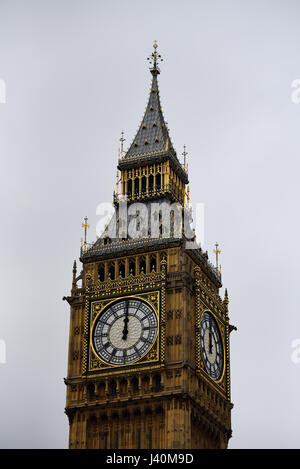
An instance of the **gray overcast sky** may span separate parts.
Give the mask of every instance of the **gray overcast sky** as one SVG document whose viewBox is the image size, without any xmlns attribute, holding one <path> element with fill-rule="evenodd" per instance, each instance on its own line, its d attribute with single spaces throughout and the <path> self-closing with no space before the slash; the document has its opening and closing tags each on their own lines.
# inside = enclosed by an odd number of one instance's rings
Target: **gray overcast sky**
<svg viewBox="0 0 300 469">
<path fill-rule="evenodd" d="M 233 428 L 230 448 L 299 447 L 299 400 L 300 366 L 291 361 L 291 341 L 300 337 L 299 296 L 299 140 L 300 106 L 291 102 L 291 82 L 300 76 L 300 2 L 291 0 L 205 1 L 194 0 L 110 1 L 48 0 L 42 1 L 0 0 L 0 79 L 6 80 L 7 104 L 0 104 L 1 210 L 1 243 L 2 249 L 0 338 L 5 340 L 7 348 L 7 365 L 0 365 L 1 392 L 0 407 L 0 446 L 7 448 L 67 447 L 68 420 L 64 414 L 65 392 L 63 381 L 67 368 L 68 305 L 60 299 L 70 291 L 73 259 L 79 255 L 82 217 L 88 215 L 91 223 L 90 240 L 95 239 L 96 207 L 102 201 L 110 201 L 114 189 L 119 134 L 124 128 L 127 146 L 132 141 L 146 105 L 151 79 L 146 60 L 155 38 L 164 58 L 159 79 L 162 103 L 173 143 L 179 154 L 185 142 L 189 156 L 191 198 L 193 202 L 205 202 L 205 245 L 211 254 L 216 239 L 220 244 L 223 281 L 229 292 L 231 320 L 239 329 L 231 337 Z"/>
</svg>

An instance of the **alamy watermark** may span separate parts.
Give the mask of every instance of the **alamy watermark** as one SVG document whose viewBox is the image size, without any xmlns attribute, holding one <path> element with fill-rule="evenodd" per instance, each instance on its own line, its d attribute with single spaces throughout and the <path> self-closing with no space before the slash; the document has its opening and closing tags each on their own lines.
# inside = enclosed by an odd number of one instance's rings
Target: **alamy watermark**
<svg viewBox="0 0 300 469">
<path fill-rule="evenodd" d="M 5 104 L 6 102 L 6 84 L 4 80 L 2 79 L 0 79 L 0 104 Z"/>
<path fill-rule="evenodd" d="M 291 355 L 291 359 L 294 364 L 299 364 L 300 362 L 300 339 L 298 338 L 299 339 L 295 339 L 291 342 L 291 346 L 293 350 Z"/>
<path fill-rule="evenodd" d="M 296 79 L 294 79 L 291 84 L 291 86 L 293 90 L 291 95 L 291 99 L 292 103 L 297 104 L 299 104 L 300 102 L 300 78 Z"/>
<path fill-rule="evenodd" d="M 119 202 L 117 209 L 112 203 L 101 203 L 97 206 L 96 213 L 100 218 L 97 224 L 96 229 L 97 237 L 113 239 L 129 239 L 150 238 L 157 239 L 184 238 L 186 242 L 186 249 L 198 249 L 200 245 L 203 249 L 204 243 L 204 203 L 197 203 L 194 208 L 195 217 L 193 219 L 191 207 L 184 207 L 179 203 L 175 202 L 171 203 L 165 200 L 149 202 L 145 203 L 139 202 L 128 204 L 125 198 Z"/>
<path fill-rule="evenodd" d="M 0 339 L 0 364 L 6 364 L 6 344 L 4 340 L 2 339 Z"/>
</svg>

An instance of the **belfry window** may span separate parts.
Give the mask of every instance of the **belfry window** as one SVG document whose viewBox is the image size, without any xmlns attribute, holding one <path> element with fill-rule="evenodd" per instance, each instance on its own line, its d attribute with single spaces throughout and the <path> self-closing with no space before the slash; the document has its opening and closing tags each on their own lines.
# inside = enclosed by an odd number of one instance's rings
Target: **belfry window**
<svg viewBox="0 0 300 469">
<path fill-rule="evenodd" d="M 134 182 L 134 191 L 135 195 L 138 195 L 139 193 L 139 178 L 136 178 Z"/>
<path fill-rule="evenodd" d="M 143 256 L 140 260 L 139 269 L 141 274 L 142 273 L 146 273 L 146 261 L 144 257 Z"/>
<path fill-rule="evenodd" d="M 109 277 L 112 280 L 116 279 L 115 278 L 115 267 L 114 263 L 111 263 L 109 266 L 109 271 L 108 269 Z"/>
<path fill-rule="evenodd" d="M 156 255 L 151 255 L 150 260 L 150 270 L 152 271 L 156 271 Z"/>
<path fill-rule="evenodd" d="M 120 261 L 119 266 L 119 276 L 123 278 L 125 277 L 125 265 L 124 261 Z"/>
<path fill-rule="evenodd" d="M 131 259 L 129 263 L 129 272 L 130 274 L 135 276 L 136 274 L 136 267 L 135 260 L 133 259 Z"/>
<path fill-rule="evenodd" d="M 105 279 L 105 272 L 104 265 L 102 264 L 100 264 L 98 268 L 98 277 L 101 282 L 103 282 Z"/>
<path fill-rule="evenodd" d="M 156 176 L 156 189 L 159 190 L 160 190 L 161 186 L 161 176 L 162 175 L 158 174 Z"/>
<path fill-rule="evenodd" d="M 150 175 L 149 178 L 149 191 L 152 191 L 153 189 L 154 182 L 153 179 L 154 181 L 153 175 Z"/>
<path fill-rule="evenodd" d="M 132 194 L 132 181 L 133 180 L 129 179 L 127 185 L 127 195 L 131 196 Z"/>
<path fill-rule="evenodd" d="M 146 176 L 142 177 L 142 193 L 145 193 L 146 191 L 146 177 L 144 177 Z"/>
</svg>

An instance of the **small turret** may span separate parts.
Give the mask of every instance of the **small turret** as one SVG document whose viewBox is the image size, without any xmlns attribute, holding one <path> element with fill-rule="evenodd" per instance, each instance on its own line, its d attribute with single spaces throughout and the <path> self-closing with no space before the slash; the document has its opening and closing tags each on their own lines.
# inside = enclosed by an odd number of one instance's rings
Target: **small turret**
<svg viewBox="0 0 300 469">
<path fill-rule="evenodd" d="M 76 277 L 77 273 L 77 269 L 76 260 L 74 260 L 73 267 L 73 271 L 72 288 L 72 294 L 77 288 Z"/>
</svg>

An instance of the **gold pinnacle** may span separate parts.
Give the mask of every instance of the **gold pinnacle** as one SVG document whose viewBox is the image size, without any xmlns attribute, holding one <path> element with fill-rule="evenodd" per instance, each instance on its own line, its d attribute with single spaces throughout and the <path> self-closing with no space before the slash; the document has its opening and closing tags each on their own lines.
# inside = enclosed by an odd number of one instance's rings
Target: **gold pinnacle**
<svg viewBox="0 0 300 469">
<path fill-rule="evenodd" d="M 84 228 L 84 246 L 86 246 L 87 230 L 88 228 L 89 230 L 90 226 L 87 222 L 88 222 L 88 218 L 87 215 L 84 219 L 84 223 L 82 223 L 82 227 Z"/>
<path fill-rule="evenodd" d="M 216 241 L 215 248 L 217 248 L 213 250 L 213 251 L 216 256 L 216 267 L 218 271 L 219 269 L 218 261 L 219 259 L 219 255 L 221 252 L 222 251 L 218 249 L 219 247 L 218 243 Z"/>
</svg>

